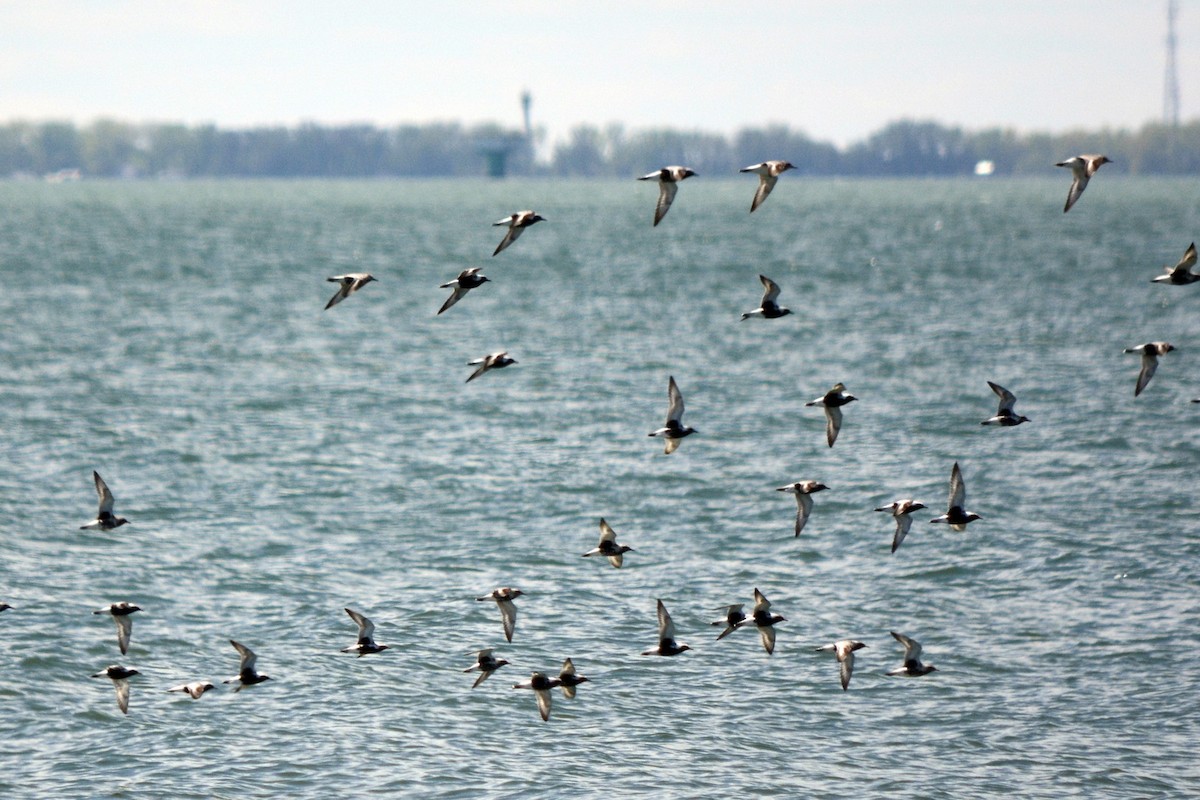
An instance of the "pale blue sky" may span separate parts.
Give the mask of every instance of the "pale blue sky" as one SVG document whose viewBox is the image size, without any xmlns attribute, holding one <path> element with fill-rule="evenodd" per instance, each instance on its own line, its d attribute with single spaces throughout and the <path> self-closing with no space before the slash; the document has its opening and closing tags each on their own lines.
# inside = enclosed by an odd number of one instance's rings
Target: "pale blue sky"
<svg viewBox="0 0 1200 800">
<path fill-rule="evenodd" d="M 0 120 L 43 119 L 211 122 L 230 127 L 272 124 L 369 122 L 381 125 L 439 120 L 520 122 L 517 96 L 527 87 L 534 95 L 534 119 L 557 141 L 577 123 L 621 122 L 631 128 L 666 126 L 724 132 L 778 121 L 840 145 L 859 139 L 895 118 L 931 118 L 975 129 L 995 125 L 1054 132 L 1077 127 L 1135 127 L 1162 116 L 1166 0 L 1051 0 L 864 2 L 717 2 L 513 0 L 506 2 L 318 2 L 307 0 L 46 1 L 0 5 Z M 1194 118 L 1200 103 L 1200 1 L 1182 0 L 1179 63 L 1184 119 Z"/>
</svg>

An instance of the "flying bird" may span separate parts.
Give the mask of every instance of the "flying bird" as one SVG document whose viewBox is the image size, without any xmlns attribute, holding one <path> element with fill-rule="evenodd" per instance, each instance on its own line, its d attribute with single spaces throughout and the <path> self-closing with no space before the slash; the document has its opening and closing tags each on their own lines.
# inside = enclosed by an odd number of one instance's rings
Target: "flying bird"
<svg viewBox="0 0 1200 800">
<path fill-rule="evenodd" d="M 840 381 L 822 396 L 806 403 L 806 407 L 823 406 L 826 418 L 826 437 L 828 446 L 832 448 L 840 431 L 842 420 L 842 413 L 840 407 L 856 400 L 856 397 L 845 392 L 845 386 Z"/>
<path fill-rule="evenodd" d="M 1123 353 L 1140 353 L 1142 357 L 1140 370 L 1135 388 L 1135 397 L 1139 396 L 1148 384 L 1158 368 L 1158 357 L 1175 350 L 1174 346 L 1166 342 L 1151 342 L 1141 345 L 1125 349 Z"/>
<path fill-rule="evenodd" d="M 503 587 L 493 590 L 490 594 L 475 598 L 479 601 L 493 600 L 497 605 L 501 613 L 505 638 L 511 643 L 515 626 L 517 609 L 512 600 L 524 594 L 520 589 L 509 587 Z"/>
<path fill-rule="evenodd" d="M 544 722 L 549 720 L 551 708 L 551 689 L 562 684 L 558 678 L 548 678 L 543 672 L 533 672 L 529 681 L 513 685 L 513 689 L 532 689 L 535 694 L 539 712 Z"/>
<path fill-rule="evenodd" d="M 80 527 L 80 529 L 99 529 L 108 531 L 129 523 L 124 517 L 117 517 L 113 512 L 115 500 L 114 496 L 106 483 L 97 472 L 93 471 L 94 484 L 99 498 L 97 518 Z"/>
<path fill-rule="evenodd" d="M 104 608 L 94 611 L 93 615 L 110 614 L 115 621 L 117 630 L 117 638 L 119 649 L 122 655 L 126 655 L 130 640 L 132 628 L 132 620 L 130 615 L 143 609 L 135 605 L 125 601 L 114 603 Z"/>
<path fill-rule="evenodd" d="M 351 273 L 343 275 L 329 277 L 326 281 L 340 284 L 340 288 L 325 306 L 325 311 L 339 303 L 353 293 L 361 289 L 368 283 L 377 280 L 370 273 Z"/>
<path fill-rule="evenodd" d="M 836 642 L 815 648 L 815 651 L 834 651 L 840 666 L 840 680 L 843 691 L 847 690 L 851 679 L 855 659 L 854 652 L 868 646 L 861 642 L 854 640 L 840 640 Z"/>
<path fill-rule="evenodd" d="M 875 508 L 874 511 L 881 512 L 886 511 L 891 513 L 895 520 L 896 527 L 892 542 L 891 550 L 892 554 L 897 550 L 909 532 L 912 522 L 910 514 L 914 511 L 926 508 L 925 504 L 909 499 L 903 499 L 881 507 Z"/>
<path fill-rule="evenodd" d="M 622 567 L 624 553 L 633 551 L 632 547 L 617 544 L 615 532 L 602 517 L 600 523 L 600 537 L 598 546 L 582 555 L 586 557 L 598 555 L 606 556 L 611 564 L 616 568 Z"/>
<path fill-rule="evenodd" d="M 797 509 L 794 532 L 797 538 L 805 526 L 811 513 L 813 501 L 810 495 L 816 492 L 830 488 L 818 481 L 808 480 L 793 483 L 776 489 L 776 491 L 795 494 Z"/>
<path fill-rule="evenodd" d="M 490 370 L 503 368 L 519 362 L 508 356 L 507 351 L 498 351 L 468 362 L 469 367 L 478 365 L 476 370 L 470 375 L 466 381 L 468 383 Z"/>
<path fill-rule="evenodd" d="M 723 619 L 709 623 L 713 626 L 724 626 L 724 630 L 717 637 L 718 641 L 734 631 L 747 617 L 743 610 L 745 604 L 733 604 L 720 608 L 725 614 Z"/>
<path fill-rule="evenodd" d="M 457 278 L 439 286 L 439 288 L 453 288 L 453 292 L 446 300 L 437 313 L 439 315 L 446 311 L 464 297 L 470 290 L 478 287 L 491 280 L 487 277 L 479 274 L 482 268 L 478 267 L 473 267 L 461 271 Z"/>
<path fill-rule="evenodd" d="M 777 160 L 771 160 L 749 166 L 738 171 L 741 173 L 753 173 L 759 175 L 759 184 L 753 199 L 750 210 L 751 214 L 762 204 L 774 188 L 779 176 L 784 172 L 790 169 L 795 169 L 794 165 L 787 161 Z"/>
<path fill-rule="evenodd" d="M 473 689 L 477 687 L 484 681 L 494 672 L 503 666 L 511 663 L 504 659 L 497 659 L 492 655 L 493 649 L 489 648 L 476 651 L 474 654 L 477 660 L 475 665 L 463 670 L 464 673 L 475 671 L 479 671 L 480 674 L 471 687 Z"/>
<path fill-rule="evenodd" d="M 696 174 L 693 170 L 680 166 L 667 166 L 638 178 L 638 180 L 657 180 L 659 184 L 659 195 L 655 211 L 653 226 L 657 226 L 666 214 L 675 199 L 679 182 Z"/>
<path fill-rule="evenodd" d="M 493 257 L 505 249 L 519 238 L 525 229 L 541 221 L 545 221 L 545 218 L 531 210 L 524 210 L 513 213 L 493 223 L 493 227 L 507 225 L 508 229 L 504 237 L 493 252 Z"/>
<path fill-rule="evenodd" d="M 1186 251 L 1184 255 L 1176 265 L 1165 267 L 1165 273 L 1152 279 L 1152 282 L 1168 283 L 1174 285 L 1186 285 L 1200 280 L 1200 274 L 1191 273 L 1191 269 L 1197 262 L 1197 251 L 1194 241 Z"/>
<path fill-rule="evenodd" d="M 660 598 L 657 603 L 658 637 L 658 645 L 654 648 L 642 652 L 642 655 L 674 656 L 691 649 L 689 645 L 677 643 L 675 637 L 675 629 L 672 618 Z"/>
<path fill-rule="evenodd" d="M 179 692 L 188 694 L 194 700 L 198 699 L 205 693 L 216 688 L 212 683 L 203 681 L 190 682 L 192 683 L 183 684 L 168 688 L 166 692 Z"/>
<path fill-rule="evenodd" d="M 959 464 L 955 462 L 952 469 L 948 507 L 947 513 L 929 521 L 933 523 L 948 523 L 956 531 L 964 531 L 968 523 L 982 518 L 977 514 L 964 509 L 966 491 Z"/>
<path fill-rule="evenodd" d="M 681 421 L 685 408 L 682 396 L 673 376 L 669 376 L 668 395 L 669 400 L 666 421 L 663 427 L 648 434 L 652 437 L 664 437 L 666 441 L 664 452 L 669 455 L 676 450 L 683 438 L 698 431 L 690 427 L 684 427 Z"/>
<path fill-rule="evenodd" d="M 1074 176 L 1064 208 L 1064 213 L 1070 210 L 1082 194 L 1091 178 L 1104 163 L 1113 163 L 1105 155 L 1086 154 L 1070 158 L 1062 162 L 1058 162 L 1055 166 L 1069 168 Z"/>
<path fill-rule="evenodd" d="M 756 626 L 759 632 L 762 644 L 768 655 L 773 654 L 776 639 L 774 627 L 777 623 L 787 621 L 780 615 L 770 613 L 771 604 L 756 587 L 754 591 L 755 604 L 751 616 L 738 623 L 737 627 L 747 627 L 751 625 Z"/>
<path fill-rule="evenodd" d="M 116 691 L 118 707 L 123 714 L 127 714 L 130 695 L 129 678 L 140 673 L 137 669 L 128 669 L 119 665 L 111 665 L 102 671 L 91 675 L 92 678 L 108 677 L 112 682 Z"/>
<path fill-rule="evenodd" d="M 373 640 L 374 626 L 372 621 L 363 615 L 349 608 L 344 608 L 346 612 L 357 625 L 359 629 L 356 644 L 342 649 L 341 652 L 355 652 L 359 658 L 368 654 L 378 653 L 389 648 L 389 645 L 379 645 Z"/>
<path fill-rule="evenodd" d="M 759 278 L 764 288 L 764 293 L 759 307 L 751 311 L 742 314 L 741 319 L 743 321 L 753 316 L 759 316 L 769 319 L 781 317 L 791 313 L 790 309 L 781 307 L 776 303 L 781 290 L 779 286 L 772 279 L 760 274 Z"/>
<path fill-rule="evenodd" d="M 1015 426 L 1031 420 L 1025 416 L 1016 414 L 1013 409 L 1017 398 L 1013 393 L 990 380 L 986 382 L 999 399 L 999 405 L 996 414 L 988 419 L 981 422 L 980 425 L 989 425 L 996 424 L 1007 427 Z"/>
<path fill-rule="evenodd" d="M 892 631 L 891 635 L 904 646 L 905 650 L 903 666 L 889 671 L 886 675 L 893 676 L 900 676 L 915 677 L 925 675 L 936 670 L 936 666 L 923 664 L 920 659 L 922 648 L 920 643 L 902 634 Z"/>
<path fill-rule="evenodd" d="M 258 673 L 255 668 L 257 655 L 248 648 L 234 640 L 230 640 L 231 645 L 237 650 L 240 656 L 239 674 L 223 682 L 227 684 L 237 684 L 233 692 L 237 692 L 248 686 L 254 685 L 272 679 L 268 675 Z"/>
<path fill-rule="evenodd" d="M 576 688 L 579 684 L 590 681 L 586 676 L 578 674 L 571 658 L 566 658 L 563 663 L 558 678 L 563 695 L 568 699 L 573 699 L 576 695 Z"/>
</svg>

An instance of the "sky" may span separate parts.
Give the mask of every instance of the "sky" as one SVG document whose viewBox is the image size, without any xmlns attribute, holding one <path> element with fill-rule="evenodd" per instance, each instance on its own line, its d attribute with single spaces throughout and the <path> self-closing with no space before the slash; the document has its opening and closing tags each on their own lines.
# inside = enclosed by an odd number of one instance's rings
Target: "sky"
<svg viewBox="0 0 1200 800">
<path fill-rule="evenodd" d="M 1162 117 L 1167 0 L 977 0 L 693 2 L 659 0 L 584 2 L 566 0 L 331 2 L 308 0 L 41 0 L 0 5 L 0 121 L 43 120 L 212 123 L 229 128 L 273 125 L 370 123 L 383 126 L 441 121 L 520 123 L 521 91 L 532 92 L 534 125 L 544 127 L 549 141 L 562 141 L 576 125 L 622 123 L 629 129 L 667 127 L 723 133 L 778 123 L 845 147 L 897 119 L 930 119 L 975 130 L 995 126 L 1031 131 L 1136 127 Z M 1200 115 L 1200 0 L 1181 0 L 1177 28 L 1182 117 L 1187 121 Z"/>
</svg>

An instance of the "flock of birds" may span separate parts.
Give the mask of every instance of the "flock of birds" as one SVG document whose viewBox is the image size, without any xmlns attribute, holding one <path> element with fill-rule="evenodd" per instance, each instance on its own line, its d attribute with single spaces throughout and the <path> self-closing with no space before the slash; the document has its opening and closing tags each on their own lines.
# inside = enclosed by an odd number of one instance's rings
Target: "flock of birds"
<svg viewBox="0 0 1200 800">
<path fill-rule="evenodd" d="M 756 629 L 768 656 L 775 650 L 775 628 L 785 617 L 771 611 L 770 601 L 755 587 L 753 607 L 748 615 L 742 602 L 721 607 L 724 617 L 710 624 L 721 627 L 717 641 L 740 629 Z M 566 658 L 556 676 L 539 670 L 512 688 L 533 690 L 542 720 L 550 718 L 552 689 L 559 687 L 566 698 L 574 698 L 576 687 L 590 679 L 578 673 L 571 658 Z M 673 375 L 669 377 L 666 422 L 648 435 L 665 439 L 664 454 L 671 455 L 696 429 L 683 425 L 684 399 Z M 951 469 L 946 513 L 928 520 L 961 531 L 982 516 L 966 509 L 966 486 L 958 462 Z M 833 447 L 843 424 L 843 407 L 858 399 L 840 382 L 805 406 L 824 409 L 827 446 Z M 675 201 L 679 183 L 697 173 L 683 166 L 667 166 L 637 179 L 658 181 L 659 192 L 652 225 L 659 225 Z M 1073 179 L 1063 212 L 1073 208 L 1097 170 L 1110 159 L 1102 155 L 1081 155 L 1056 164 L 1072 171 Z M 115 497 L 98 471 L 92 474 L 99 501 L 97 515 L 80 529 L 112 531 L 130 522 L 114 513 Z M 813 512 L 813 494 L 830 488 L 816 480 L 798 480 L 776 490 L 794 495 L 797 507 L 793 534 L 798 538 Z M 660 598 L 657 602 L 658 643 L 641 655 L 671 657 L 693 649 L 678 641 L 670 613 Z M 904 650 L 902 665 L 886 673 L 891 676 L 920 677 L 937 670 L 922 661 L 922 644 L 900 632 L 890 632 Z M 760 177 L 750 210 L 757 210 L 773 190 L 780 175 L 795 165 L 775 159 L 741 169 Z M 927 507 L 910 497 L 873 509 L 891 514 L 895 524 L 891 553 L 899 548 L 912 527 L 912 514 Z M 1124 351 L 1141 354 L 1141 367 L 1134 390 L 1135 398 L 1145 390 L 1157 368 L 1159 358 L 1175 349 L 1169 342 L 1149 342 Z M 501 587 L 475 599 L 494 602 L 499 609 L 505 640 L 512 642 L 518 613 L 514 601 L 523 594 L 519 588 Z M 355 643 L 341 650 L 361 657 L 390 649 L 376 642 L 374 622 L 349 607 L 344 610 L 358 629 Z M 256 669 L 257 656 L 249 647 L 230 639 L 239 656 L 238 674 L 224 681 L 237 691 L 271 679 Z M 859 640 L 843 639 L 814 648 L 837 656 L 841 688 L 848 691 L 857 651 L 868 646 Z M 111 616 L 116 625 L 118 650 L 125 656 L 132 636 L 132 615 L 143 609 L 125 600 L 94 611 Z M 991 380 L 987 383 L 998 399 L 997 413 L 980 424 L 1012 427 L 1031 421 L 1015 412 L 1016 395 Z M 444 313 L 489 279 L 473 266 L 439 288 L 453 290 L 436 314 Z M 582 557 L 603 556 L 617 569 L 633 548 L 617 542 L 615 530 L 602 518 L 598 545 Z M 527 228 L 545 219 L 532 210 L 518 211 L 493 224 L 508 227 L 493 256 L 510 247 Z M 780 285 L 760 274 L 764 292 L 759 306 L 740 317 L 774 319 L 792 313 L 779 305 Z M 128 713 L 131 678 L 141 673 L 116 663 L 91 676 L 108 678 L 114 685 L 120 712 Z M 1194 242 L 1180 261 L 1152 281 L 1178 286 L 1200 281 L 1200 275 L 1190 271 L 1198 259 Z M 377 279 L 367 272 L 329 277 L 340 287 L 324 308 L 328 310 Z M 479 673 L 471 688 L 479 687 L 490 675 L 509 663 L 488 648 L 473 652 L 475 663 L 461 671 Z M 466 380 L 471 382 L 489 371 L 518 363 L 502 350 L 471 360 L 468 365 L 477 367 Z M 170 687 L 165 691 L 183 693 L 196 700 L 217 687 L 213 682 L 198 680 Z M 0 602 L 0 613 L 13 607 Z"/>
</svg>

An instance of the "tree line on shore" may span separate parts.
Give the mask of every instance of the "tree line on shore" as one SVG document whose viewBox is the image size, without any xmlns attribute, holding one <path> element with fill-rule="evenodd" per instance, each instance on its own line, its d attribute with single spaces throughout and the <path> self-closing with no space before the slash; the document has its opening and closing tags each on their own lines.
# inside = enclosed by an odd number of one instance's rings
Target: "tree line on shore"
<svg viewBox="0 0 1200 800">
<path fill-rule="evenodd" d="M 1126 129 L 1056 133 L 1025 133 L 999 128 L 971 131 L 930 121 L 900 120 L 843 149 L 783 125 L 743 129 L 732 135 L 670 129 L 628 130 L 624 125 L 579 125 L 537 159 L 534 145 L 518 132 L 493 123 L 469 126 L 454 122 L 395 126 L 310 124 L 242 129 L 98 120 L 82 127 L 63 122 L 14 121 L 0 125 L 0 176 L 40 176 L 76 170 L 88 177 L 460 177 L 485 175 L 489 151 L 504 150 L 508 174 L 627 178 L 667 164 L 685 164 L 701 174 L 720 175 L 769 158 L 791 160 L 801 174 L 820 176 L 949 176 L 973 174 L 979 161 L 991 162 L 995 175 L 1044 175 L 1051 164 L 1080 153 L 1104 153 L 1114 161 L 1107 171 L 1146 175 L 1200 175 L 1200 119 L 1175 127 L 1150 122 L 1134 132 Z M 541 129 L 533 139 L 545 139 Z"/>
</svg>

